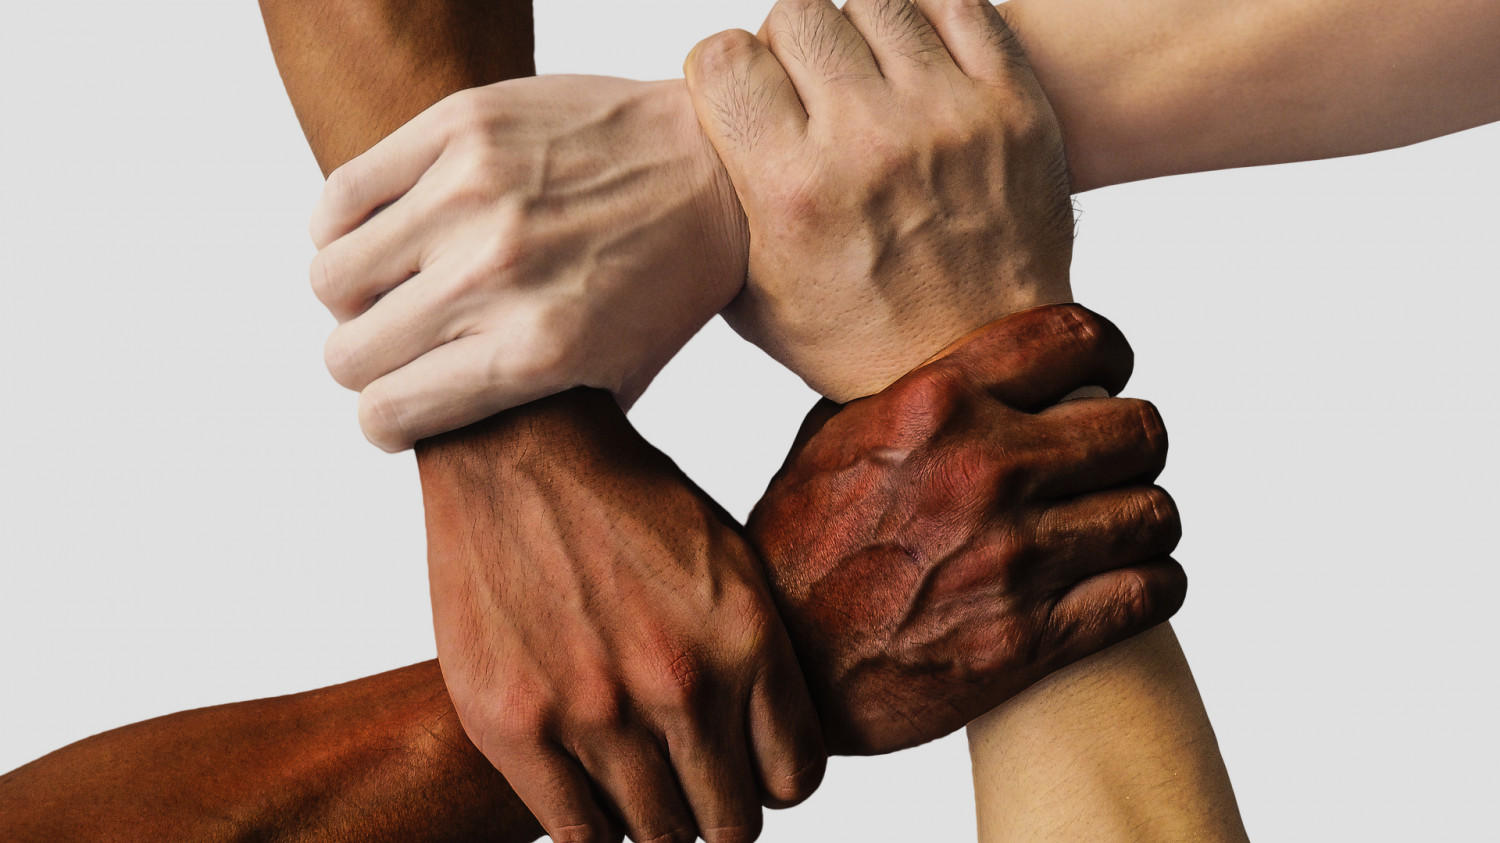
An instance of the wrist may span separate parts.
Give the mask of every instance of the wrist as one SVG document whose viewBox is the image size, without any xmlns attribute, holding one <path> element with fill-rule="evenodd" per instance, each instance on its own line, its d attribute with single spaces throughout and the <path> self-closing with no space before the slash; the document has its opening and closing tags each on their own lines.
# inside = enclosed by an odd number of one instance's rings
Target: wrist
<svg viewBox="0 0 1500 843">
<path fill-rule="evenodd" d="M 719 286 L 724 305 L 729 304 L 744 286 L 749 252 L 749 228 L 739 197 L 725 167 L 699 124 L 685 80 L 678 79 L 655 83 L 662 107 L 671 115 L 672 139 L 687 165 L 685 170 L 693 180 L 706 235 L 710 239 L 705 247 L 711 250 L 715 263 L 724 270 L 706 282 Z"/>
</svg>

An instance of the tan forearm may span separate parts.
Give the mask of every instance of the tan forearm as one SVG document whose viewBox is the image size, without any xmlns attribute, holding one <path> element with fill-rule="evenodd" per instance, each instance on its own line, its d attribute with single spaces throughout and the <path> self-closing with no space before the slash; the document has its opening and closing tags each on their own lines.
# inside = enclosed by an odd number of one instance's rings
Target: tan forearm
<svg viewBox="0 0 1500 843">
<path fill-rule="evenodd" d="M 1250 0 L 1012 0 L 1000 7 L 1017 29 L 1039 78 L 1063 125 L 1076 192 L 1118 183 L 1173 174 L 1359 154 L 1409 144 L 1500 119 L 1500 5 L 1488 0 L 1458 0 L 1437 4 L 1398 0 Z"/>
<path fill-rule="evenodd" d="M 1007 841 L 1238 841 L 1247 839 L 1211 726 L 1187 663 L 1169 626 L 1163 625 L 1052 675 L 968 727 L 978 808 L 979 838 L 984 843 Z"/>
</svg>

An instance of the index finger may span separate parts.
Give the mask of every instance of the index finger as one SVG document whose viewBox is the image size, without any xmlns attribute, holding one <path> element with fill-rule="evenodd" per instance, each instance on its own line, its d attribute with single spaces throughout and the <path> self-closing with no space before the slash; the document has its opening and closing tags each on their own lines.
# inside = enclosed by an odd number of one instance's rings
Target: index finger
<svg viewBox="0 0 1500 843">
<path fill-rule="evenodd" d="M 382 207 L 401 197 L 413 187 L 439 157 L 449 137 L 446 129 L 473 95 L 461 90 L 431 106 L 381 140 L 366 152 L 334 170 L 330 175 L 314 207 L 309 227 L 310 236 L 319 250 L 357 228 Z"/>
<path fill-rule="evenodd" d="M 961 338 L 923 366 L 944 366 L 956 368 L 964 377 L 1012 407 L 1032 412 L 1053 405 L 1077 388 L 1097 384 L 1113 396 L 1127 384 L 1133 368 L 1133 352 L 1122 332 L 1108 320 L 1074 303 L 1033 308 L 996 320 Z"/>
</svg>

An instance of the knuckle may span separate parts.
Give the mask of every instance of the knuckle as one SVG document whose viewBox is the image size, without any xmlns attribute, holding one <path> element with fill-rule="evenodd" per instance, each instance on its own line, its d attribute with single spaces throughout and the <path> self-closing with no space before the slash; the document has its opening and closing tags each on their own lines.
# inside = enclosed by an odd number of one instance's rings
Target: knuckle
<svg viewBox="0 0 1500 843">
<path fill-rule="evenodd" d="M 511 692 L 497 697 L 483 694 L 454 695 L 453 699 L 460 720 L 471 734 L 482 736 L 486 755 L 493 746 L 505 757 L 518 757 L 530 755 L 547 741 L 552 723 L 551 709 L 540 696 L 525 693 Z"/>
<path fill-rule="evenodd" d="M 1182 533 L 1182 525 L 1179 511 L 1174 500 L 1165 490 L 1158 486 L 1153 486 L 1142 494 L 1140 504 L 1141 514 L 1140 518 L 1147 530 L 1164 538 L 1166 546 L 1163 552 L 1171 552 L 1180 540 Z"/>
<path fill-rule="evenodd" d="M 947 449 L 933 467 L 929 479 L 934 492 L 933 501 L 943 501 L 943 506 L 952 507 L 956 501 L 969 501 L 994 495 L 1009 501 L 1014 493 L 1011 482 L 1019 472 L 1013 470 L 1007 471 L 982 442 L 969 440 Z"/>
<path fill-rule="evenodd" d="M 435 106 L 441 121 L 452 136 L 475 130 L 487 123 L 486 105 L 488 101 L 482 88 L 471 88 L 458 91 L 448 95 Z"/>
<path fill-rule="evenodd" d="M 699 838 L 695 826 L 682 820 L 677 820 L 663 831 L 646 832 L 641 838 L 639 843 L 692 843 Z"/>
<path fill-rule="evenodd" d="M 553 308 L 543 308 L 529 314 L 523 321 L 523 326 L 518 334 L 519 345 L 508 353 L 497 351 L 492 371 L 494 383 L 512 379 L 539 387 L 563 386 L 561 382 L 569 374 L 575 348 L 572 327 L 568 320 Z"/>
<path fill-rule="evenodd" d="M 760 813 L 756 811 L 754 820 L 746 820 L 742 823 L 702 829 L 701 833 L 703 840 L 707 843 L 751 843 L 759 838 L 762 828 Z"/>
<path fill-rule="evenodd" d="M 555 827 L 548 830 L 549 835 L 554 843 L 604 843 L 613 839 L 618 839 L 618 836 L 612 837 L 606 829 L 591 823 L 575 823 Z"/>
<path fill-rule="evenodd" d="M 729 29 L 704 38 L 691 53 L 690 60 L 694 70 L 708 77 L 717 77 L 744 65 L 757 40 L 752 34 L 740 29 Z"/>
<path fill-rule="evenodd" d="M 825 752 L 817 752 L 790 770 L 775 775 L 766 782 L 767 796 L 774 807 L 782 808 L 791 807 L 804 801 L 817 790 L 823 779 L 826 770 L 827 760 Z"/>
<path fill-rule="evenodd" d="M 706 665 L 700 655 L 690 649 L 658 645 L 651 661 L 655 667 L 649 680 L 650 684 L 648 690 L 652 703 L 658 707 L 669 710 L 689 710 L 697 708 L 705 699 L 709 685 Z"/>
<path fill-rule="evenodd" d="M 900 383 L 894 396 L 894 400 L 904 420 L 920 421 L 927 430 L 939 429 L 962 411 L 968 395 L 962 372 L 949 360 L 942 360 L 922 367 Z"/>
<path fill-rule="evenodd" d="M 310 283 L 315 296 L 328 309 L 337 313 L 347 308 L 347 272 L 343 270 L 337 251 L 330 248 L 324 248 L 315 255 L 309 267 Z"/>
<path fill-rule="evenodd" d="M 1167 430 L 1160 411 L 1152 402 L 1138 399 L 1137 408 L 1140 418 L 1140 427 L 1150 449 L 1163 455 L 1166 453 L 1168 443 Z"/>
<path fill-rule="evenodd" d="M 332 332 L 325 344 L 324 351 L 325 366 L 336 382 L 348 389 L 358 391 L 367 386 L 368 380 L 360 376 L 360 351 L 353 340 L 349 339 L 349 332 L 342 327 Z"/>
<path fill-rule="evenodd" d="M 369 384 L 360 394 L 357 413 L 361 430 L 369 441 L 387 452 L 396 452 L 409 447 L 408 433 L 402 415 L 402 407 L 399 398 L 377 384 Z"/>
<path fill-rule="evenodd" d="M 482 279 L 507 280 L 513 278 L 522 266 L 528 250 L 528 235 L 518 213 L 508 211 L 497 221 L 494 231 L 476 252 L 476 262 L 471 271 L 471 277 Z"/>
<path fill-rule="evenodd" d="M 619 732 L 628 720 L 628 709 L 617 686 L 613 683 L 602 680 L 584 684 L 575 690 L 568 714 L 569 722 L 586 735 L 595 735 Z"/>
<path fill-rule="evenodd" d="M 1050 307 L 1047 312 L 1047 317 L 1050 323 L 1050 332 L 1058 336 L 1064 341 L 1086 351 L 1093 352 L 1101 349 L 1105 332 L 1094 314 L 1078 305 L 1066 304 Z"/>
<path fill-rule="evenodd" d="M 1134 627 L 1150 616 L 1152 605 L 1150 589 L 1143 574 L 1135 569 L 1127 569 L 1122 572 L 1114 595 L 1116 611 L 1114 614 L 1119 627 L 1123 629 Z"/>
</svg>

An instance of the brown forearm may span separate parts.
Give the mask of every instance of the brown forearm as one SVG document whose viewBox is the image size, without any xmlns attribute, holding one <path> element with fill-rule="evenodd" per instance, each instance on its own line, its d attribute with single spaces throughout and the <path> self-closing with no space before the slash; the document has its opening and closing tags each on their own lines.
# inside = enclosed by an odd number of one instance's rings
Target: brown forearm
<svg viewBox="0 0 1500 843">
<path fill-rule="evenodd" d="M 535 840 L 542 832 L 502 778 L 466 739 L 448 699 L 436 662 L 428 662 L 352 682 L 298 694 L 178 713 L 113 730 L 70 745 L 0 777 L 0 837 L 8 841 L 105 840 L 205 840 L 390 841 Z"/>
<path fill-rule="evenodd" d="M 531 0 L 426 0 L 420 3 L 372 0 L 261 0 L 261 7 L 276 63 L 305 134 L 324 175 L 366 150 L 426 108 L 455 91 L 534 74 Z M 384 803 L 396 809 L 377 813 L 393 826 L 426 825 L 493 829 L 512 834 L 504 839 L 531 840 L 541 831 L 505 781 L 472 745 L 459 726 L 435 662 L 423 667 L 423 688 L 443 714 L 444 740 L 452 747 L 443 764 L 410 765 L 404 776 L 374 779 L 379 785 L 349 798 L 368 805 Z M 504 447 L 500 432 L 472 430 L 450 434 L 448 448 L 473 455 Z M 451 790 L 469 795 L 470 799 L 421 798 Z M 432 455 L 419 449 L 418 463 L 425 465 Z M 355 736 L 352 759 L 358 759 L 361 739 Z M 379 749 L 378 743 L 366 741 L 366 751 Z M 330 796 L 346 794 L 335 788 Z"/>
<path fill-rule="evenodd" d="M 416 3 L 393 0 L 259 0 L 275 60 L 297 115 L 324 175 L 370 147 L 405 122 L 449 94 L 468 88 L 534 74 L 532 9 L 529 0 L 425 0 Z"/>
</svg>

